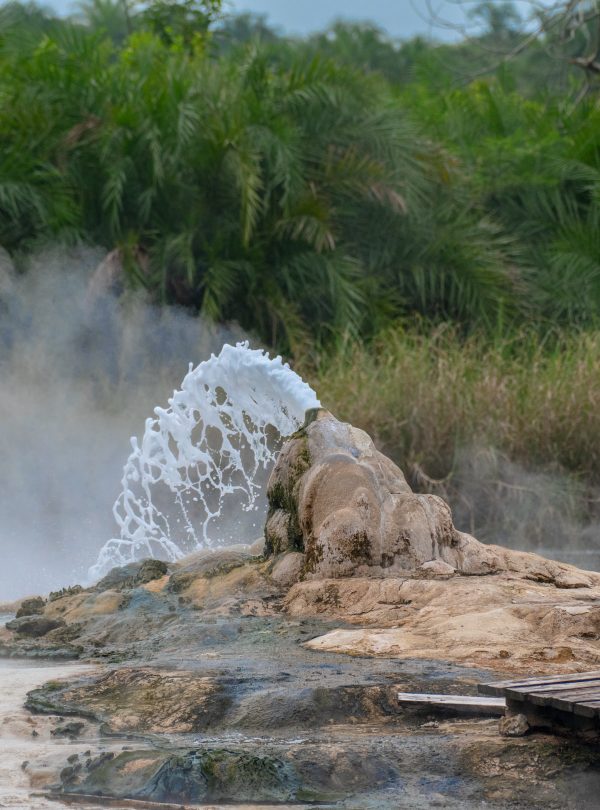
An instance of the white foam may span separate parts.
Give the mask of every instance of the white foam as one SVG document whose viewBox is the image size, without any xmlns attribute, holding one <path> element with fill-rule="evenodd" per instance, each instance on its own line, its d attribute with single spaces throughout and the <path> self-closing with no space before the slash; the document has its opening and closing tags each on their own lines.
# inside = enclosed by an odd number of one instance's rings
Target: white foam
<svg viewBox="0 0 600 810">
<path fill-rule="evenodd" d="M 265 484 L 283 437 L 291 434 L 303 423 L 306 409 L 318 407 L 319 402 L 313 390 L 278 357 L 272 359 L 263 350 L 251 350 L 246 342 L 235 345 L 224 345 L 220 353 L 190 370 L 184 379 L 180 390 L 174 392 L 167 409 L 155 408 L 155 417 L 147 420 L 141 442 L 131 438 L 132 451 L 124 468 L 121 493 L 112 509 L 121 535 L 105 544 L 95 565 L 90 570 L 90 577 L 96 578 L 115 565 L 122 565 L 147 556 L 175 560 L 198 549 L 243 541 L 250 542 L 260 533 L 266 510 Z"/>
</svg>

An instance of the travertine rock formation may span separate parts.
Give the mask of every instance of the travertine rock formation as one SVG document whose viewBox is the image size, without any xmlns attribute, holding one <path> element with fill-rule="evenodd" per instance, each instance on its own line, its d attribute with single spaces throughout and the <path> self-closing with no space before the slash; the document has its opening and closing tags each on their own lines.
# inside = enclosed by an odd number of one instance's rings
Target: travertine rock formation
<svg viewBox="0 0 600 810">
<path fill-rule="evenodd" d="M 392 576 L 424 567 L 432 573 L 480 575 L 508 571 L 527 578 L 568 588 L 600 583 L 600 575 L 593 574 L 531 554 L 485 545 L 454 528 L 450 508 L 440 497 L 413 493 L 402 472 L 393 462 L 378 451 L 366 433 L 337 419 L 328 412 L 320 409 L 309 412 L 305 425 L 283 447 L 269 482 L 268 493 L 270 511 L 266 526 L 267 553 L 275 555 L 291 551 L 304 553 L 304 562 L 300 574 L 305 580 L 354 576 Z"/>
</svg>

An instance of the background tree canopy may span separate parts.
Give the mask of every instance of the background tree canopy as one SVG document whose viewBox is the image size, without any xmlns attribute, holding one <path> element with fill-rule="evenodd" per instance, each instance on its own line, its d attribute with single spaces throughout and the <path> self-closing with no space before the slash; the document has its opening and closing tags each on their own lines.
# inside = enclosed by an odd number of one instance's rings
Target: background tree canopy
<svg viewBox="0 0 600 810">
<path fill-rule="evenodd" d="M 308 344 L 323 346 L 352 336 L 370 339 L 392 324 L 453 322 L 461 335 L 475 330 L 501 336 L 526 323 L 541 335 L 558 327 L 593 329 L 600 314 L 600 116 L 593 69 L 597 18 L 595 1 L 555 7 L 532 28 L 509 2 L 478 4 L 478 35 L 449 46 L 419 39 L 397 43 L 372 25 L 337 23 L 329 30 L 304 39 L 283 38 L 258 16 L 221 17 L 219 0 L 160 0 L 142 5 L 122 0 L 85 0 L 71 18 L 59 19 L 35 4 L 5 4 L 0 10 L 0 244 L 16 257 L 45 242 L 85 242 L 125 252 L 130 283 L 146 287 L 158 301 L 178 303 L 215 319 L 236 322 L 289 354 Z M 149 256 L 149 268 L 137 266 L 139 255 Z"/>
</svg>

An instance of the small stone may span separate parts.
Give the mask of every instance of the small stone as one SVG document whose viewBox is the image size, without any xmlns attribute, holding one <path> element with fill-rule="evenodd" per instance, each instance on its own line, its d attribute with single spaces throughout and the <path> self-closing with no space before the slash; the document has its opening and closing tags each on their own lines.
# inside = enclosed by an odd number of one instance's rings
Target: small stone
<svg viewBox="0 0 600 810">
<path fill-rule="evenodd" d="M 527 719 L 524 714 L 519 713 L 517 714 L 507 715 L 501 718 L 499 722 L 499 731 L 501 736 L 510 737 L 519 737 L 523 736 L 528 732 L 530 727 Z"/>
<path fill-rule="evenodd" d="M 135 577 L 135 584 L 145 584 L 156 579 L 162 578 L 168 571 L 168 566 L 164 561 L 150 558 L 143 561 Z"/>
<path fill-rule="evenodd" d="M 305 561 L 305 555 L 298 552 L 290 552 L 280 557 L 275 563 L 271 572 L 271 577 L 274 582 L 284 588 L 288 588 L 300 579 Z"/>
<path fill-rule="evenodd" d="M 16 618 L 18 618 L 42 614 L 45 606 L 45 601 L 41 596 L 37 596 L 28 599 L 24 599 L 16 613 Z"/>
<path fill-rule="evenodd" d="M 65 737 L 74 738 L 80 735 L 85 725 L 83 722 L 69 722 L 64 725 L 58 726 L 55 729 L 51 730 L 51 735 L 57 737 Z"/>
<path fill-rule="evenodd" d="M 60 627 L 65 627 L 65 622 L 61 619 L 52 619 L 48 617 L 40 615 L 32 615 L 20 617 L 6 623 L 5 627 L 19 635 L 33 637 L 35 638 L 44 636 L 51 631 Z"/>
<path fill-rule="evenodd" d="M 71 784 L 76 781 L 77 774 L 81 772 L 82 768 L 81 764 L 77 764 L 63 768 L 60 773 L 60 780 L 63 785 L 67 785 Z"/>
<path fill-rule="evenodd" d="M 455 568 L 444 561 L 440 559 L 434 559 L 426 562 L 419 566 L 418 570 L 434 576 L 449 576 L 455 573 Z"/>
</svg>

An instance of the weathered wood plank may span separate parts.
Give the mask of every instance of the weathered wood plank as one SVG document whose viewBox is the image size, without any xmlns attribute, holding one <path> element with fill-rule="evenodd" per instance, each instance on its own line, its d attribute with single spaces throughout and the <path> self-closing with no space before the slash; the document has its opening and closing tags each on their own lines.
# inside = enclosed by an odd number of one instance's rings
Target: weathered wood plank
<svg viewBox="0 0 600 810">
<path fill-rule="evenodd" d="M 583 702 L 587 702 L 595 700 L 600 700 L 600 690 L 596 689 L 585 690 L 584 689 L 553 693 L 546 693 L 542 695 L 532 695 L 531 702 L 535 705 L 546 705 L 568 712 L 573 712 L 576 704 Z"/>
<path fill-rule="evenodd" d="M 542 726 L 546 721 L 546 715 L 551 718 L 553 712 L 559 712 L 567 724 L 575 724 L 579 729 L 584 724 L 587 729 L 598 729 L 600 714 L 600 670 L 576 674 L 501 681 L 478 685 L 478 690 L 482 695 L 505 696 L 510 713 L 522 711 L 528 716 L 539 711 Z"/>
<path fill-rule="evenodd" d="M 516 689 L 541 686 L 543 687 L 548 684 L 575 683 L 600 679 L 600 670 L 588 672 L 524 679 L 519 679 L 499 681 L 478 685 L 478 690 L 481 694 L 492 695 L 503 695 L 505 689 L 510 688 Z"/>
<path fill-rule="evenodd" d="M 397 694 L 399 705 L 427 705 L 452 708 L 460 710 L 473 711 L 480 711 L 496 715 L 503 715 L 505 710 L 506 702 L 504 698 L 492 697 L 440 694 L 406 693 L 401 692 Z"/>
<path fill-rule="evenodd" d="M 505 695 L 515 700 L 529 700 L 539 705 L 545 705 L 545 699 L 552 697 L 569 694 L 573 694 L 579 691 L 587 693 L 596 690 L 600 695 L 600 681 L 590 681 L 586 682 L 558 684 L 551 684 L 529 688 L 517 687 L 519 688 L 506 688 L 504 691 Z"/>
<path fill-rule="evenodd" d="M 587 700 L 575 703 L 573 709 L 573 713 L 576 715 L 589 718 L 600 717 L 600 700 Z"/>
</svg>

